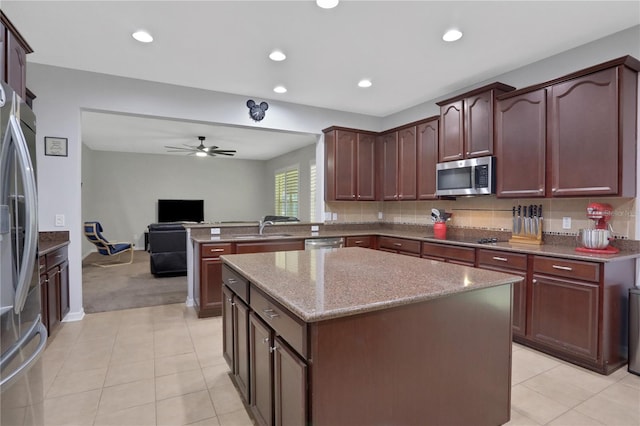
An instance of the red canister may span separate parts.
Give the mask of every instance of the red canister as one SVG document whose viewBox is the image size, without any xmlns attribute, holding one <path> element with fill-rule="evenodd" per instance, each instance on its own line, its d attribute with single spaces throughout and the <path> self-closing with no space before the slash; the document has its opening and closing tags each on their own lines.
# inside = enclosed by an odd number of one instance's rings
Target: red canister
<svg viewBox="0 0 640 426">
<path fill-rule="evenodd" d="M 437 239 L 446 239 L 446 223 L 444 222 L 436 222 L 433 227 L 434 231 L 434 237 Z"/>
</svg>

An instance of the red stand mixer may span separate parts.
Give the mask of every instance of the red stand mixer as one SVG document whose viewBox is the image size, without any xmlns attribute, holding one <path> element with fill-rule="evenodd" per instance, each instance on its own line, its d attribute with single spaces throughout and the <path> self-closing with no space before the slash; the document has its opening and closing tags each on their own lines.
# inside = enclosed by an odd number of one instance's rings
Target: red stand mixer
<svg viewBox="0 0 640 426">
<path fill-rule="evenodd" d="M 595 229 L 581 229 L 579 237 L 584 247 L 577 247 L 576 251 L 589 253 L 610 254 L 618 253 L 620 250 L 609 245 L 609 241 L 612 237 L 612 231 L 608 222 L 611 220 L 612 212 L 613 209 L 611 205 L 603 203 L 590 203 L 587 207 L 587 217 L 595 221 Z"/>
</svg>

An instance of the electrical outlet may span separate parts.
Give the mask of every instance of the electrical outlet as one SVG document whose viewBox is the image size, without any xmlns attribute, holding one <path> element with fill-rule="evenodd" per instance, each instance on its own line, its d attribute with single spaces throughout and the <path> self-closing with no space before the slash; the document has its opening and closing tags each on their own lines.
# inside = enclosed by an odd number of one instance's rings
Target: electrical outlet
<svg viewBox="0 0 640 426">
<path fill-rule="evenodd" d="M 220 235 L 220 228 L 211 228 L 210 231 L 211 235 Z"/>
<path fill-rule="evenodd" d="M 562 229 L 571 229 L 571 217 L 563 217 L 562 222 Z"/>
<path fill-rule="evenodd" d="M 338 214 L 336 213 L 332 213 L 332 219 L 333 221 L 337 221 L 338 218 Z"/>
<path fill-rule="evenodd" d="M 324 215 L 325 221 L 330 221 L 332 216 L 331 213 L 332 212 L 325 212 Z"/>
<path fill-rule="evenodd" d="M 56 214 L 55 217 L 55 226 L 57 227 L 61 227 L 65 226 L 65 216 L 62 214 Z"/>
<path fill-rule="evenodd" d="M 318 232 L 319 230 L 319 226 L 317 225 L 312 225 L 311 228 L 311 232 Z"/>
<path fill-rule="evenodd" d="M 378 212 L 378 219 L 381 220 L 383 219 L 383 212 Z"/>
</svg>

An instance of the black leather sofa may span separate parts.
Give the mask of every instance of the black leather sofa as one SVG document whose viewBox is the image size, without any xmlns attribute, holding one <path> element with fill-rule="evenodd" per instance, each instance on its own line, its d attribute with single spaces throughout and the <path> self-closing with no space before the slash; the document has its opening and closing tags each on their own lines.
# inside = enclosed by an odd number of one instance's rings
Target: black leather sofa
<svg viewBox="0 0 640 426">
<path fill-rule="evenodd" d="M 153 276 L 176 276 L 187 275 L 186 246 L 186 230 L 181 223 L 155 223 L 148 226 L 149 232 L 150 269 Z"/>
</svg>

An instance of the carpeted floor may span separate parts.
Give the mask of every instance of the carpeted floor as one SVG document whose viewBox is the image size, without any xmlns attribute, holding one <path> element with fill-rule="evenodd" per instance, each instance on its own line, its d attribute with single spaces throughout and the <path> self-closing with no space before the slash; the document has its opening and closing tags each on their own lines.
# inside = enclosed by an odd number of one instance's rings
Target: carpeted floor
<svg viewBox="0 0 640 426">
<path fill-rule="evenodd" d="M 149 259 L 149 253 L 138 249 L 134 253 L 134 260 L 132 264 L 106 268 L 90 265 L 95 262 L 105 262 L 105 257 L 95 253 L 90 254 L 83 262 L 83 305 L 86 313 L 91 313 L 152 306 L 179 303 L 184 303 L 187 297 L 187 276 L 155 278 L 150 272 Z"/>
</svg>

